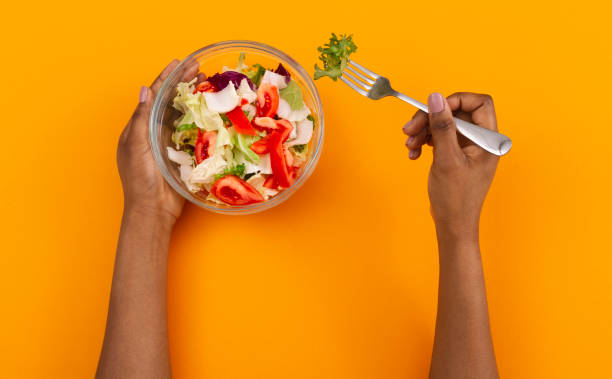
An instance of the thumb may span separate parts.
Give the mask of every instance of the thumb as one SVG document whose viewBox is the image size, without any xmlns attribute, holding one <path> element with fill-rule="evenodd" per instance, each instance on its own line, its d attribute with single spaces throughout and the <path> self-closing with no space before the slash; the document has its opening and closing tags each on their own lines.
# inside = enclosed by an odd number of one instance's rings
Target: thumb
<svg viewBox="0 0 612 379">
<path fill-rule="evenodd" d="M 456 127 L 451 110 L 445 98 L 439 93 L 431 93 L 428 98 L 429 114 L 428 113 L 430 130 L 432 136 L 434 148 L 434 157 L 442 157 L 455 155 L 461 151 L 456 134 Z"/>
<path fill-rule="evenodd" d="M 147 87 L 143 86 L 141 89 L 139 99 L 139 103 L 131 119 L 130 134 L 134 134 L 135 137 L 139 139 L 146 138 L 148 134 L 148 123 L 152 106 L 153 99 L 152 96 L 152 91 Z"/>
</svg>

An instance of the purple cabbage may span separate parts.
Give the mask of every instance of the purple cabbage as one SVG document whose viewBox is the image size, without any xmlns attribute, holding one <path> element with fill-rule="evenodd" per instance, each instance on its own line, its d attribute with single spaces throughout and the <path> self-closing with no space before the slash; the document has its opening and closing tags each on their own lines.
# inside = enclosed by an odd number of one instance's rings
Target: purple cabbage
<svg viewBox="0 0 612 379">
<path fill-rule="evenodd" d="M 242 80 L 246 79 L 249 86 L 251 90 L 255 91 L 255 87 L 253 83 L 249 79 L 246 75 L 235 71 L 227 71 L 223 73 L 217 73 L 207 79 L 210 83 L 214 85 L 219 91 L 225 88 L 231 81 L 237 90 Z"/>
<path fill-rule="evenodd" d="M 291 75 L 290 74 L 280 62 L 277 68 L 274 72 L 280 75 L 285 76 L 285 79 L 287 84 L 289 83 L 291 79 Z"/>
</svg>

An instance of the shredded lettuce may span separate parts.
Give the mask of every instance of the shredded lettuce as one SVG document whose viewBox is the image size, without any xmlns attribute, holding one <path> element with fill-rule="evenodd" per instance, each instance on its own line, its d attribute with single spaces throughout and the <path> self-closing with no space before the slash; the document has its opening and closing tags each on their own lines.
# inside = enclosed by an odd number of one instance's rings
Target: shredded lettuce
<svg viewBox="0 0 612 379">
<path fill-rule="evenodd" d="M 214 111 L 218 116 L 218 113 L 225 113 L 230 111 L 240 104 L 240 99 L 233 84 L 231 85 L 227 84 L 225 88 L 217 92 L 206 92 L 202 93 L 205 100 L 207 106 L 209 110 Z"/>
<path fill-rule="evenodd" d="M 185 114 L 184 114 L 178 119 L 174 122 L 174 126 L 178 128 L 184 125 L 189 125 L 194 124 L 193 117 L 191 113 L 190 112 Z"/>
<path fill-rule="evenodd" d="M 291 80 L 287 86 L 279 91 L 280 97 L 289 103 L 292 110 L 298 110 L 302 108 L 304 103 L 303 102 L 303 97 L 302 92 L 300 88 L 294 80 Z"/>
<path fill-rule="evenodd" d="M 227 146 L 229 147 L 225 147 L 223 152 L 222 153 L 224 160 L 230 164 L 234 164 L 233 163 L 235 160 L 234 152 L 233 151 L 232 146 Z"/>
<path fill-rule="evenodd" d="M 177 85 L 177 95 L 173 101 L 174 108 L 185 114 L 179 122 L 178 126 L 189 123 L 195 123 L 199 128 L 211 131 L 219 129 L 224 123 L 218 113 L 210 110 L 207 106 L 202 93 L 193 94 L 196 78 L 188 83 L 182 82 Z"/>
<path fill-rule="evenodd" d="M 307 144 L 311 140 L 313 133 L 313 122 L 307 119 L 302 120 L 296 123 L 296 138 L 292 139 L 285 143 L 285 146 L 289 146 Z"/>
<path fill-rule="evenodd" d="M 236 69 L 236 71 L 241 72 L 243 72 L 248 69 L 248 66 L 244 64 L 245 58 L 245 53 L 243 52 L 241 52 L 239 56 L 238 63 Z"/>
<path fill-rule="evenodd" d="M 256 115 L 256 107 L 250 104 L 247 104 L 241 107 L 246 116 L 249 121 L 252 121 L 253 119 Z"/>
<path fill-rule="evenodd" d="M 199 184 L 204 185 L 211 184 L 215 179 L 215 175 L 216 175 L 224 171 L 228 164 L 221 154 L 213 154 L 212 156 L 206 159 L 196 166 L 191 173 L 188 179 L 191 184 Z"/>
<path fill-rule="evenodd" d="M 172 135 L 172 141 L 176 144 L 177 148 L 179 148 L 186 145 L 190 145 L 195 146 L 196 141 L 198 136 L 198 128 L 189 129 L 180 131 L 175 131 Z"/>
<path fill-rule="evenodd" d="M 258 136 L 250 136 L 239 133 L 235 133 L 232 137 L 232 141 L 234 146 L 234 150 L 236 150 L 243 154 L 247 161 L 252 163 L 259 164 L 260 160 L 258 155 L 250 149 L 250 146 L 257 140 L 261 138 Z"/>
<path fill-rule="evenodd" d="M 251 80 L 251 82 L 257 86 L 261 85 L 260 84 L 261 79 L 266 71 L 264 67 L 259 64 L 256 64 L 252 66 L 245 72 L 244 72 L 247 77 Z"/>
<path fill-rule="evenodd" d="M 215 179 L 219 179 L 225 176 L 230 175 L 234 175 L 242 178 L 244 176 L 245 172 L 245 164 L 239 164 L 235 165 L 226 167 L 222 173 L 218 174 L 215 175 Z"/>
<path fill-rule="evenodd" d="M 352 35 L 341 35 L 338 37 L 333 32 L 329 42 L 322 47 L 319 47 L 320 56 L 319 58 L 323 64 L 323 68 L 321 70 L 315 63 L 315 68 L 314 79 L 316 80 L 324 76 L 328 76 L 335 81 L 340 77 L 348 62 L 349 56 L 358 49 L 352 39 Z"/>
<path fill-rule="evenodd" d="M 197 124 L 196 126 L 195 123 L 190 123 L 192 124 L 182 124 L 178 127 L 176 129 L 177 132 L 187 131 L 188 130 L 197 128 Z"/>
<path fill-rule="evenodd" d="M 302 145 L 297 145 L 293 146 L 294 151 L 297 153 L 302 153 L 306 151 L 307 145 L 305 144 L 300 144 Z"/>
<path fill-rule="evenodd" d="M 286 88 L 288 84 L 285 76 L 276 73 L 272 71 L 266 70 L 260 82 L 261 86 L 265 83 L 270 84 L 276 87 L 280 90 L 281 89 Z"/>
<path fill-rule="evenodd" d="M 260 174 L 256 174 L 248 178 L 247 182 L 253 186 L 253 187 L 263 195 L 265 199 L 275 196 L 278 192 L 277 190 L 267 188 L 262 185 L 265 183 L 266 177 Z"/>
<path fill-rule="evenodd" d="M 278 116 L 289 121 L 300 121 L 305 120 L 310 113 L 310 109 L 306 106 L 304 102 L 302 102 L 302 106 L 297 110 L 293 110 L 289 104 L 284 98 L 280 98 L 277 113 Z"/>
<path fill-rule="evenodd" d="M 232 145 L 233 146 L 230 135 L 227 129 L 223 126 L 222 126 L 218 129 L 218 133 L 216 139 L 215 150 L 222 149 L 224 146 L 229 145 L 231 150 Z"/>
</svg>

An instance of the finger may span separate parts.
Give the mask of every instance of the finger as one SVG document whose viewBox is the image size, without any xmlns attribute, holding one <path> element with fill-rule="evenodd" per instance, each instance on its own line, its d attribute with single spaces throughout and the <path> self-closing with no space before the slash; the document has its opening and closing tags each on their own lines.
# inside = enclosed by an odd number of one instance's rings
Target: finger
<svg viewBox="0 0 612 379">
<path fill-rule="evenodd" d="M 415 149 L 421 147 L 426 141 L 427 136 L 429 133 L 428 127 L 425 127 L 417 134 L 409 137 L 406 142 L 406 146 L 410 149 Z"/>
<path fill-rule="evenodd" d="M 199 62 L 195 60 L 194 60 L 190 62 L 189 62 L 185 68 L 181 77 L 181 81 L 188 82 L 189 82 L 198 76 L 199 66 Z"/>
<path fill-rule="evenodd" d="M 409 159 L 414 160 L 418 159 L 420 156 L 422 151 L 421 147 L 419 147 L 415 149 L 411 149 L 409 153 Z"/>
<path fill-rule="evenodd" d="M 462 153 L 457 138 L 456 129 L 451 110 L 444 97 L 439 93 L 431 93 L 428 99 L 429 113 L 429 128 L 432 136 L 434 147 L 434 159 L 444 159 L 457 157 Z"/>
<path fill-rule="evenodd" d="M 403 127 L 404 134 L 409 135 L 417 135 L 421 130 L 427 126 L 428 120 L 428 115 L 424 112 L 419 110 L 415 114 L 411 120 Z"/>
<path fill-rule="evenodd" d="M 488 95 L 465 92 L 458 92 L 448 97 L 447 101 L 452 111 L 458 111 L 471 114 L 472 122 L 478 125 L 491 130 L 497 130 L 496 116 L 492 97 Z"/>
<path fill-rule="evenodd" d="M 163 82 L 169 75 L 177 66 L 179 64 L 179 60 L 178 59 L 174 59 L 169 63 L 154 81 L 151 86 L 150 89 L 154 96 L 157 93 Z"/>
<path fill-rule="evenodd" d="M 198 73 L 197 78 L 195 85 L 196 86 L 205 81 L 206 81 L 207 78 L 205 74 L 201 73 Z"/>
<path fill-rule="evenodd" d="M 131 141 L 135 140 L 139 143 L 146 143 L 148 125 L 153 99 L 153 94 L 151 90 L 144 85 L 141 89 L 139 97 L 139 103 L 128 124 L 128 132 L 125 140 Z"/>
</svg>

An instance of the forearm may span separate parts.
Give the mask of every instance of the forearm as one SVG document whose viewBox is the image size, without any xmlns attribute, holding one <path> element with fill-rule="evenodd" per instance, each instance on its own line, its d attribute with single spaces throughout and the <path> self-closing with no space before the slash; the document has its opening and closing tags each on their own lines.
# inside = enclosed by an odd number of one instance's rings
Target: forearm
<svg viewBox="0 0 612 379">
<path fill-rule="evenodd" d="M 155 215 L 145 211 L 128 209 L 124 212 L 116 257 L 105 337 L 96 378 L 166 378 L 171 376 L 168 343 L 166 297 L 168 248 L 172 225 L 172 221 L 163 215 Z"/>
<path fill-rule="evenodd" d="M 430 378 L 498 378 L 489 324 L 488 308 L 478 240 L 477 224 L 475 228 L 459 231 L 442 226 L 437 227 L 440 263 L 438 310 L 431 367 Z"/>
</svg>

